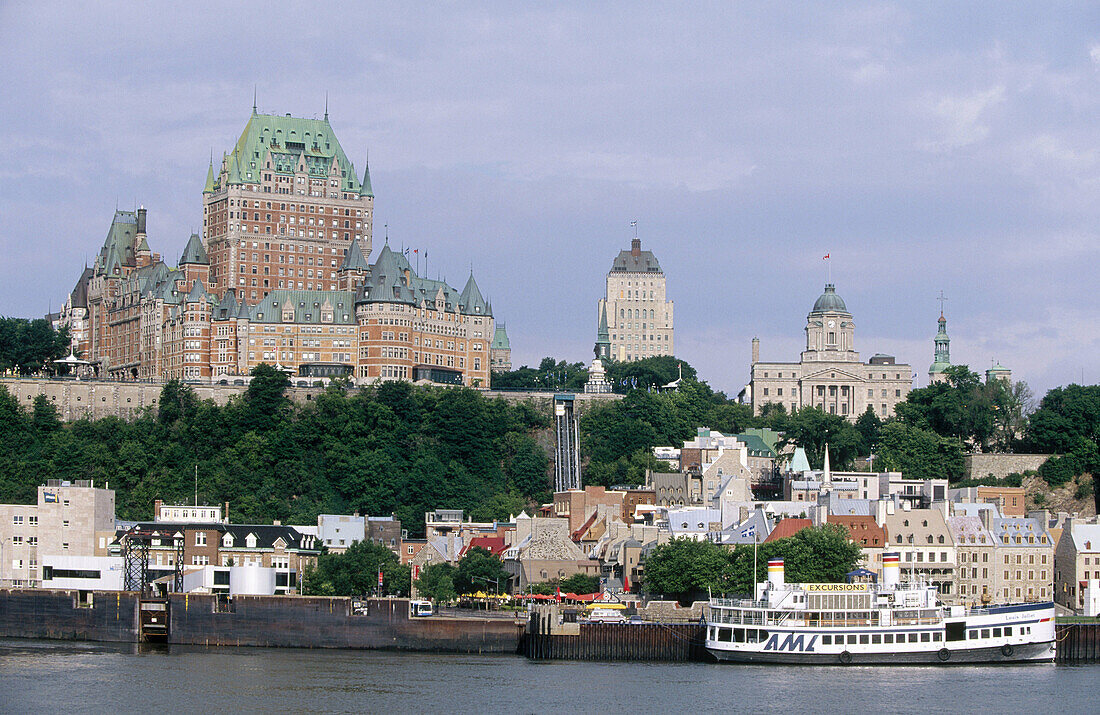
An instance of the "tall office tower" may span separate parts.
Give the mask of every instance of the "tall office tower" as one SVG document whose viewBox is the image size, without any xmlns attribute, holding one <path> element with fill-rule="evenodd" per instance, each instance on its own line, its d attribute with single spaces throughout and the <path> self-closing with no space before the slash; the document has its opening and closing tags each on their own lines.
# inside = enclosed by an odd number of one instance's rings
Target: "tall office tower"
<svg viewBox="0 0 1100 715">
<path fill-rule="evenodd" d="M 608 357 L 620 361 L 631 361 L 649 357 L 673 354 L 673 302 L 666 299 L 666 277 L 652 252 L 642 250 L 640 240 L 635 236 L 629 250 L 620 251 L 607 276 L 605 297 L 598 302 L 599 336 L 597 342 L 604 341 L 604 351 L 609 353 Z"/>
</svg>

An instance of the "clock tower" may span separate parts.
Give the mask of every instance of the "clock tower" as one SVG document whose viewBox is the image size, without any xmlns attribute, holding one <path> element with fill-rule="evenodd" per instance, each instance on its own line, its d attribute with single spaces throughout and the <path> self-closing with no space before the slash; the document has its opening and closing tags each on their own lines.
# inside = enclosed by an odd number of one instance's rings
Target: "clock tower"
<svg viewBox="0 0 1100 715">
<path fill-rule="evenodd" d="M 839 362 L 859 362 L 859 356 L 854 347 L 854 324 L 852 316 L 841 297 L 836 293 L 834 284 L 825 284 L 824 292 L 817 300 L 807 317 L 806 334 L 806 349 L 802 355 L 802 362 L 826 361 Z"/>
</svg>

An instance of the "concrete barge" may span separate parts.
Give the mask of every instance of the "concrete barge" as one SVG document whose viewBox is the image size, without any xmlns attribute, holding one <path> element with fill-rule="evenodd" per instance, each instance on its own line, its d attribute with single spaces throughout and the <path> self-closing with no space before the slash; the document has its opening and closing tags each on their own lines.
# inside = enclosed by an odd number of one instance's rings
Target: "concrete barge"
<svg viewBox="0 0 1100 715">
<path fill-rule="evenodd" d="M 236 596 L 231 599 L 208 594 L 174 594 L 162 599 L 149 599 L 132 592 L 90 592 L 17 589 L 0 589 L 0 637 L 37 638 L 113 642 L 155 641 L 189 645 L 412 650 L 463 653 L 518 653 L 527 625 L 522 619 L 479 617 L 410 617 L 408 599 L 363 599 L 286 596 Z"/>
</svg>

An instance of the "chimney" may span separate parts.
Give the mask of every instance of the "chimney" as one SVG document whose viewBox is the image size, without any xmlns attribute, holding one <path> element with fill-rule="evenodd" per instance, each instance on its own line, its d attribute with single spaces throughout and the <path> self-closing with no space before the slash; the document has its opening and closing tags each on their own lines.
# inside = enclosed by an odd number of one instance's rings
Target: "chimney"
<svg viewBox="0 0 1100 715">
<path fill-rule="evenodd" d="M 641 247 L 640 239 L 634 237 L 631 244 L 631 255 L 636 258 L 640 256 L 641 250 L 640 245 Z"/>
<path fill-rule="evenodd" d="M 758 338 L 754 337 L 752 340 L 752 355 L 751 362 L 754 364 L 759 362 L 759 350 L 760 342 Z"/>
<path fill-rule="evenodd" d="M 223 517 L 223 522 L 227 524 L 230 523 L 229 516 L 229 501 L 224 502 Z"/>
<path fill-rule="evenodd" d="M 147 211 L 144 207 L 140 207 L 137 211 L 137 225 L 136 230 L 137 234 L 146 234 Z"/>
<path fill-rule="evenodd" d="M 161 499 L 156 499 L 154 502 L 154 512 L 153 517 L 154 521 L 158 521 L 160 516 L 162 505 L 163 503 Z"/>
</svg>

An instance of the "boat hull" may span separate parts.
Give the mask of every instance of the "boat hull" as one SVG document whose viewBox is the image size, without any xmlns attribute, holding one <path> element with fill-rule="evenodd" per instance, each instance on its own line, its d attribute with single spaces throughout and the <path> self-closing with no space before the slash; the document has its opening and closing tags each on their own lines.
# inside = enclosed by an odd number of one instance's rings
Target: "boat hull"
<svg viewBox="0 0 1100 715">
<path fill-rule="evenodd" d="M 731 650 L 707 647 L 708 652 L 720 662 L 768 664 L 847 665 L 942 665 L 1030 663 L 1053 662 L 1055 657 L 1054 641 L 973 648 L 946 649 L 899 652 L 857 652 L 825 653 Z"/>
</svg>

